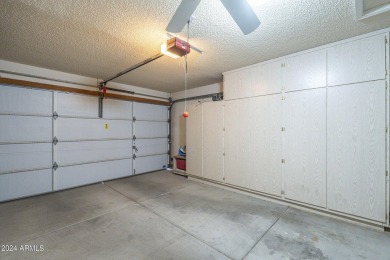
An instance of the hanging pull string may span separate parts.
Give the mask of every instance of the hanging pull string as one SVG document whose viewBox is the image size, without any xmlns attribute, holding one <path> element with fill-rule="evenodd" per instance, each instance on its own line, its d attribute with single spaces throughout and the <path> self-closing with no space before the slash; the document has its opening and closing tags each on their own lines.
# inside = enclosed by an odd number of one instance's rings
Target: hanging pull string
<svg viewBox="0 0 390 260">
<path fill-rule="evenodd" d="M 188 75 L 188 65 L 187 56 L 188 52 L 186 50 L 186 53 L 184 57 L 185 63 L 184 70 L 185 68 L 185 94 L 184 92 L 185 98 L 185 106 L 184 110 L 186 113 L 187 109 L 187 93 Z M 189 32 L 190 20 L 188 20 L 187 25 L 187 45 L 188 47 L 189 39 Z"/>
</svg>

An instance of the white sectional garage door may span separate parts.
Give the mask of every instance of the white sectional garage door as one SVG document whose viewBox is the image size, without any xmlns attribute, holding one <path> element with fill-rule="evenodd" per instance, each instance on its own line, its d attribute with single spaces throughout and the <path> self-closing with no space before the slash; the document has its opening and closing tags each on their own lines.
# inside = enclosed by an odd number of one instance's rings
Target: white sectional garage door
<svg viewBox="0 0 390 260">
<path fill-rule="evenodd" d="M 161 169 L 165 168 L 168 162 L 168 112 L 166 106 L 144 104 L 112 99 L 105 99 L 103 105 L 103 118 L 98 118 L 98 97 L 53 91 L 33 89 L 8 85 L 0 85 L 0 202 L 108 180 Z M 134 122 L 133 116 L 138 117 Z M 133 140 L 136 132 L 138 136 Z"/>
<path fill-rule="evenodd" d="M 55 93 L 55 111 L 58 115 L 58 118 L 54 120 L 54 136 L 58 139 L 58 143 L 54 145 L 54 160 L 58 167 L 54 172 L 55 184 L 54 189 L 63 189 L 116 178 L 132 175 L 132 102 L 116 100 L 104 100 L 103 113 L 103 118 L 98 118 L 98 98 L 76 94 L 60 93 Z"/>
<path fill-rule="evenodd" d="M 168 110 L 166 106 L 138 103 L 134 103 L 134 149 L 134 173 L 136 174 L 163 169 L 166 168 L 168 161 Z"/>
<path fill-rule="evenodd" d="M 52 191 L 52 107 L 53 93 L 50 91 L 37 90 L 13 87 L 12 86 L 0 85 L 0 201 L 3 201 Z"/>
</svg>

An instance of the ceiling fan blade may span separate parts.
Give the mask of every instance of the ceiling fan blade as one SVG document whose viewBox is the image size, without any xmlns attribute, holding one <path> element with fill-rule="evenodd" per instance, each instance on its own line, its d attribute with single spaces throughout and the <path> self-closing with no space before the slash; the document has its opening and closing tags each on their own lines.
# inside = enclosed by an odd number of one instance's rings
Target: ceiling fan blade
<svg viewBox="0 0 390 260">
<path fill-rule="evenodd" d="M 246 0 L 221 0 L 221 1 L 227 10 L 240 28 L 245 35 L 246 35 L 254 31 L 260 24 L 260 22 L 258 18 L 251 7 Z"/>
<path fill-rule="evenodd" d="M 199 4 L 201 0 L 182 0 L 181 4 L 180 4 L 168 25 L 166 29 L 166 31 L 173 33 L 177 33 L 181 32 L 195 10 Z"/>
</svg>

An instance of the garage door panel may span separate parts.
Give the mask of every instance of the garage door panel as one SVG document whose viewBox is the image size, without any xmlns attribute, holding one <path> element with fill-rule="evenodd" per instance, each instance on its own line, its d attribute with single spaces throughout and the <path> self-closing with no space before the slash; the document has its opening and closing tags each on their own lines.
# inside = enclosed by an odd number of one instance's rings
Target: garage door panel
<svg viewBox="0 0 390 260">
<path fill-rule="evenodd" d="M 40 144 L 20 144 L 4 145 L 0 145 L 0 173 L 4 173 L 11 172 L 33 170 L 47 168 L 52 168 L 52 144 L 48 143 L 42 143 Z"/>
<path fill-rule="evenodd" d="M 158 138 L 154 139 L 138 139 L 135 141 L 135 145 L 137 149 L 136 154 L 137 157 L 141 156 L 145 156 L 162 154 L 167 153 L 168 149 L 168 139 L 166 138 Z"/>
<path fill-rule="evenodd" d="M 168 162 L 168 139 L 167 141 L 168 133 L 168 110 L 167 106 L 140 103 L 134 102 L 134 109 L 133 113 L 136 120 L 134 124 L 134 134 L 136 137 L 135 144 L 138 151 L 135 152 L 137 157 L 134 162 L 135 174 L 138 174 L 163 169 L 165 168 Z"/>
<path fill-rule="evenodd" d="M 144 157 L 140 157 L 135 159 L 135 174 L 138 174 L 148 172 L 165 169 L 167 165 L 168 161 L 168 154 L 165 154 L 161 155 L 157 155 Z"/>
<path fill-rule="evenodd" d="M 57 137 L 60 141 L 77 141 L 88 140 L 111 139 L 128 139 L 132 138 L 132 122 L 127 120 L 88 119 L 72 118 L 57 118 L 57 126 L 58 130 Z"/>
<path fill-rule="evenodd" d="M 103 105 L 103 118 L 110 119 L 119 119 L 132 120 L 133 118 L 132 106 L 133 106 L 132 102 L 112 99 L 105 99 Z"/>
<path fill-rule="evenodd" d="M 166 122 L 160 122 L 140 121 L 136 121 L 135 124 L 135 134 L 137 138 L 166 138 L 168 135 L 168 126 Z"/>
<path fill-rule="evenodd" d="M 120 160 L 105 162 L 87 164 L 65 167 L 59 167 L 55 172 L 57 180 L 57 190 L 65 189 L 73 187 L 80 186 L 103 181 L 118 178 L 124 177 L 128 176 L 132 174 L 132 159 L 126 159 L 124 160 Z"/>
<path fill-rule="evenodd" d="M 0 115 L 0 143 L 13 143 L 36 142 L 52 142 L 52 117 L 19 116 Z"/>
<path fill-rule="evenodd" d="M 43 115 L 52 116 L 52 97 L 53 93 L 50 91 L 46 91 L 30 89 L 15 87 L 0 85 L 0 114 L 10 114 L 33 115 Z"/>
<path fill-rule="evenodd" d="M 56 161 L 59 166 L 63 166 L 70 165 L 86 163 L 112 160 L 128 158 L 132 158 L 132 140 L 110 140 L 108 141 L 96 141 L 74 142 L 61 142 L 56 145 L 56 155 L 57 153 Z"/>
<path fill-rule="evenodd" d="M 134 116 L 135 116 L 137 120 L 154 121 L 160 121 L 167 122 L 168 118 L 168 107 L 166 106 L 157 105 L 141 103 L 134 103 Z"/>
<path fill-rule="evenodd" d="M 23 172 L 8 174 L 4 174 L 0 175 L 0 201 L 4 201 L 18 198 L 30 196 L 38 194 L 46 193 L 52 191 L 52 169 L 45 169 L 47 170 L 42 170 Z"/>
<path fill-rule="evenodd" d="M 74 94 L 64 93 L 58 93 L 57 96 L 57 111 L 56 111 L 59 116 L 74 117 L 91 117 L 98 118 L 98 97 L 94 97 L 90 96 Z"/>
</svg>

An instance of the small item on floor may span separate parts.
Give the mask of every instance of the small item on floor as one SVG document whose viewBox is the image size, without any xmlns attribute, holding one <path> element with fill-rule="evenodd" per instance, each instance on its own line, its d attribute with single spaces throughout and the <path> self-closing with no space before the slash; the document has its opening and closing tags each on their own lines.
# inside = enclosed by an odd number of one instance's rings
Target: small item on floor
<svg viewBox="0 0 390 260">
<path fill-rule="evenodd" d="M 177 169 L 184 171 L 186 171 L 186 162 L 185 158 L 181 158 L 177 157 L 176 160 Z"/>
<path fill-rule="evenodd" d="M 181 156 L 185 157 L 186 155 L 186 146 L 181 146 L 183 147 L 180 147 L 178 151 L 178 155 Z"/>
<path fill-rule="evenodd" d="M 176 155 L 178 156 L 173 156 L 173 173 L 181 175 L 187 175 L 186 172 L 186 157 L 184 156 Z M 185 152 L 185 147 L 184 150 Z"/>
</svg>

